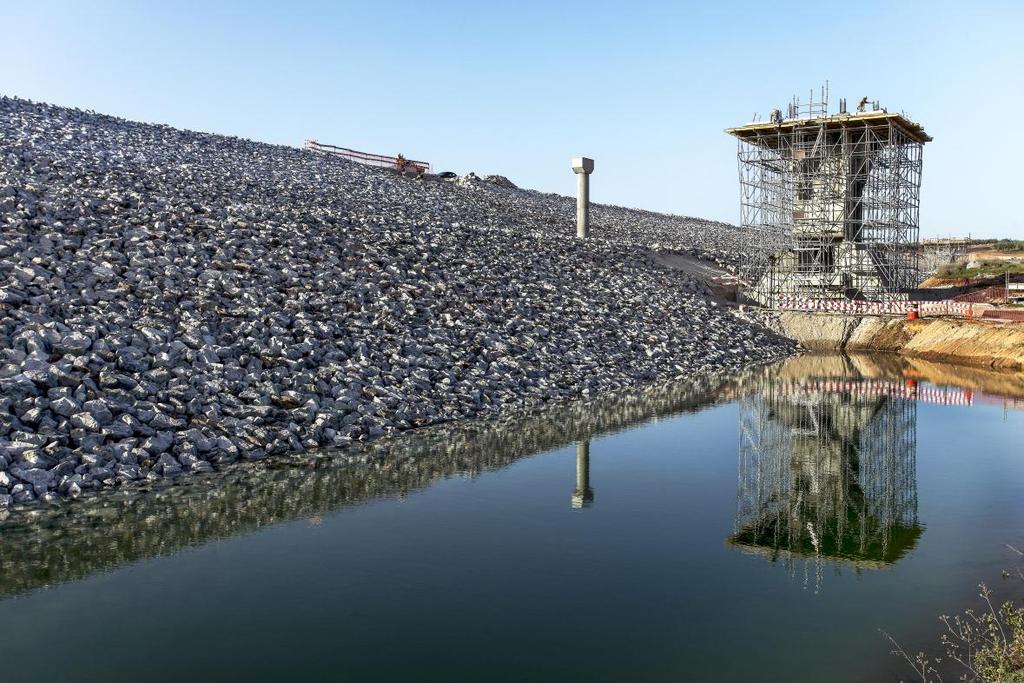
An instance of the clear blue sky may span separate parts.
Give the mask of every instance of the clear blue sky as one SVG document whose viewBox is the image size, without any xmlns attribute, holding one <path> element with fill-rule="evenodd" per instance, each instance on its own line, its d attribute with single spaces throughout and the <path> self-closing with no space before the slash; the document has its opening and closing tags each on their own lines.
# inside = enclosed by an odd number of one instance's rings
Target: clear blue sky
<svg viewBox="0 0 1024 683">
<path fill-rule="evenodd" d="M 921 233 L 1024 236 L 1024 220 L 1017 207 L 1024 139 L 1017 129 L 1024 115 L 1024 2 L 749 2 L 654 3 L 446 1 L 388 2 L 16 2 L 0 0 L 0 92 L 142 120 L 293 145 L 308 137 L 360 149 L 427 159 L 439 170 L 505 174 L 520 185 L 573 195 L 569 157 L 582 153 L 597 159 L 591 194 L 596 201 L 737 221 L 739 217 L 735 144 L 722 128 L 744 123 L 829 79 L 834 102 L 866 95 L 921 121 L 936 140 L 925 149 Z"/>
</svg>

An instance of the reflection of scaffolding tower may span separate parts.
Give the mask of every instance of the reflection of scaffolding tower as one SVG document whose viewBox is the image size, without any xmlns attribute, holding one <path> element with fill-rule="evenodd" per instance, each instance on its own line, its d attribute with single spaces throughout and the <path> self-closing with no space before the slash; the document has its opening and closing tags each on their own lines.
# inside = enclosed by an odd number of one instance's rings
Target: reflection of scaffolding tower
<svg viewBox="0 0 1024 683">
<path fill-rule="evenodd" d="M 835 559 L 870 569 L 894 563 L 913 546 L 922 532 L 917 519 L 916 472 L 916 402 L 889 396 L 855 396 L 849 392 L 832 393 L 795 391 L 784 383 L 775 383 L 765 378 L 760 390 L 741 401 L 737 526 L 730 543 L 790 561 L 795 557 Z"/>
<path fill-rule="evenodd" d="M 777 306 L 781 297 L 842 298 L 882 301 L 897 300 L 917 284 L 918 215 L 923 143 L 932 140 L 919 125 L 900 114 L 890 114 L 876 104 L 848 114 L 842 101 L 839 114 L 828 115 L 827 91 L 823 90 L 821 101 L 802 106 L 797 100 L 789 106 L 788 119 L 774 111 L 771 121 L 754 123 L 727 130 L 737 138 L 743 225 L 751 230 L 754 242 L 741 267 L 741 278 L 747 285 L 747 295 L 766 305 Z"/>
</svg>

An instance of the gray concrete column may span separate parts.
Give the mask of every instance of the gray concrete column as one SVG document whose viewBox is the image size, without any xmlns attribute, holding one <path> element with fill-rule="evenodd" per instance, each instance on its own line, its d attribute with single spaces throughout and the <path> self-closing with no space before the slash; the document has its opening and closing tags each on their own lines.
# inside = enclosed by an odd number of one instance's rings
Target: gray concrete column
<svg viewBox="0 0 1024 683">
<path fill-rule="evenodd" d="M 584 441 L 576 443 L 576 486 L 571 499 L 572 507 L 577 509 L 589 506 L 593 500 L 593 491 L 590 487 L 589 482 L 589 450 L 590 446 L 589 441 Z"/>
<path fill-rule="evenodd" d="M 572 159 L 572 167 L 578 178 L 577 217 L 577 238 L 588 238 L 589 230 L 589 177 L 594 168 L 594 160 L 584 157 L 577 157 Z"/>
</svg>

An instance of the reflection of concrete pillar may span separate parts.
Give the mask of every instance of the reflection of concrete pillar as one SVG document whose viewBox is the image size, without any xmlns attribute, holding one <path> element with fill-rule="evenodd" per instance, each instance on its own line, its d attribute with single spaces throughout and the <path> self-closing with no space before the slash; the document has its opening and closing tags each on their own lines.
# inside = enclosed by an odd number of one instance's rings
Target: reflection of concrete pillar
<svg viewBox="0 0 1024 683">
<path fill-rule="evenodd" d="M 577 238 L 587 238 L 589 231 L 589 176 L 594 168 L 594 160 L 584 157 L 577 157 L 572 160 L 573 171 L 578 175 L 577 229 Z"/>
<path fill-rule="evenodd" d="M 589 441 L 577 442 L 576 449 L 576 488 L 572 496 L 572 507 L 577 509 L 589 506 L 593 500 L 593 492 L 589 484 Z"/>
</svg>

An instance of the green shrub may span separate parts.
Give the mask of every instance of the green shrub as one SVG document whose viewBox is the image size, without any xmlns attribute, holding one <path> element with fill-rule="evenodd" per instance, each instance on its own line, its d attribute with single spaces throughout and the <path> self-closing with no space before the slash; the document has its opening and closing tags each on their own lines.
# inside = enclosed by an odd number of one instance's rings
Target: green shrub
<svg viewBox="0 0 1024 683">
<path fill-rule="evenodd" d="M 969 609 L 962 614 L 951 617 L 944 615 L 939 618 L 947 630 L 940 638 L 946 658 L 961 670 L 960 680 L 975 683 L 1024 683 L 1024 603 L 1005 602 L 997 609 L 993 602 L 992 593 L 985 584 L 980 584 L 979 596 L 984 604 L 981 611 Z M 942 657 L 930 657 L 921 651 L 912 657 L 887 633 L 882 632 L 895 648 L 892 653 L 905 659 L 923 683 L 943 680 L 938 668 L 943 661 Z M 1024 573 L 1019 568 L 1015 578 L 1024 580 Z M 1020 550 L 1008 545 L 1011 550 L 1024 556 Z M 1011 573 L 1003 571 L 1004 578 L 1009 578 Z"/>
<path fill-rule="evenodd" d="M 947 278 L 962 277 L 961 273 L 964 271 L 965 265 L 964 263 L 948 263 L 939 267 L 936 272 L 937 276 Z"/>
</svg>

